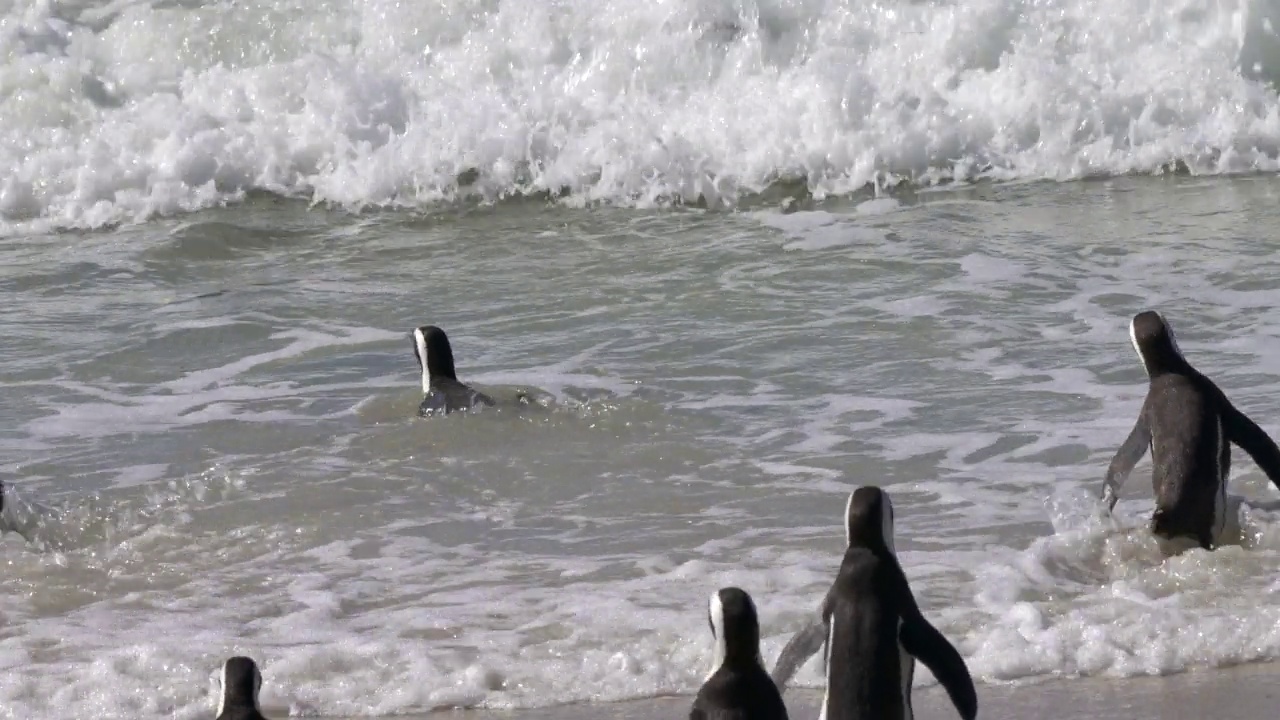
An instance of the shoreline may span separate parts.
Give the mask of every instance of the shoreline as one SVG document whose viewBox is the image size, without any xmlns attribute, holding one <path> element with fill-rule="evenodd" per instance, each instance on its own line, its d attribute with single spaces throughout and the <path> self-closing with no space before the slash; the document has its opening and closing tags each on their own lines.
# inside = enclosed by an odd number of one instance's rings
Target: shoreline
<svg viewBox="0 0 1280 720">
<path fill-rule="evenodd" d="M 994 684 L 977 684 L 981 720 L 1186 720 L 1208 718 L 1215 720 L 1271 720 L 1280 710 L 1280 663 L 1266 662 L 1218 668 L 1193 670 L 1166 676 L 1119 678 L 1042 678 Z M 655 720 L 687 717 L 693 698 L 692 694 L 602 703 L 583 703 L 536 708 L 505 710 L 478 709 L 437 711 L 412 715 L 396 715 L 401 720 L 439 720 L 446 715 L 461 720 Z M 936 685 L 914 691 L 913 706 L 916 717 L 925 720 L 959 717 L 942 688 Z M 784 696 L 791 720 L 816 720 L 822 697 L 822 689 L 792 688 Z M 286 717 L 280 708 L 264 708 L 268 717 Z"/>
</svg>

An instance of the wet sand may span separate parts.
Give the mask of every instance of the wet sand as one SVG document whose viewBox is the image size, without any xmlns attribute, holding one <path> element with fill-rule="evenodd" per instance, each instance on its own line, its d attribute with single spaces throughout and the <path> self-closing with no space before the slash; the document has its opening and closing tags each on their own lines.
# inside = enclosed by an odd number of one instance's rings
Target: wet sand
<svg viewBox="0 0 1280 720">
<path fill-rule="evenodd" d="M 978 685 L 981 720 L 1206 720 L 1271 720 L 1280 716 L 1280 664 L 1266 663 L 1148 678 L 1114 679 L 1099 678 L 1051 680 L 1004 685 Z M 528 710 L 496 711 L 446 711 L 416 716 L 399 716 L 407 720 L 439 720 L 444 717 L 472 720 L 664 720 L 686 717 L 693 697 L 685 696 L 603 704 L 580 704 Z M 934 686 L 917 690 L 914 695 L 915 716 L 920 720 L 954 718 L 958 716 L 941 688 Z M 815 720 L 822 695 L 820 691 L 799 689 L 789 690 L 785 697 L 793 720 Z"/>
</svg>

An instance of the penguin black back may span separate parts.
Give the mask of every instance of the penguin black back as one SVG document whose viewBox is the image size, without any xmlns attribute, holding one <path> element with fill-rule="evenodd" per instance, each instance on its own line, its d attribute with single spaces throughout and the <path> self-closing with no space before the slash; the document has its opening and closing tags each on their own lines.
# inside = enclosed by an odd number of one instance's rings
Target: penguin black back
<svg viewBox="0 0 1280 720">
<path fill-rule="evenodd" d="M 1230 447 L 1222 434 L 1220 392 L 1210 380 L 1192 367 L 1180 350 L 1172 327 L 1158 311 L 1148 310 L 1135 315 L 1130 324 L 1131 341 L 1149 377 L 1149 390 L 1142 412 L 1152 436 L 1147 445 L 1157 444 L 1163 452 L 1153 456 L 1152 484 L 1156 507 L 1151 518 L 1151 531 L 1161 538 L 1190 537 L 1207 550 L 1213 547 L 1225 512 L 1225 485 L 1230 463 Z"/>
<path fill-rule="evenodd" d="M 903 654 L 899 641 L 900 623 L 899 609 L 903 603 L 898 580 L 889 561 L 866 547 L 851 546 L 847 549 L 831 591 L 832 599 L 829 621 L 830 632 L 823 654 L 828 671 L 825 702 L 825 720 L 864 720 L 868 718 L 904 720 L 912 717 L 910 698 L 915 663 Z"/>
<path fill-rule="evenodd" d="M 911 693 L 916 657 L 927 665 L 947 692 L 962 719 L 973 720 L 977 711 L 976 692 L 964 661 L 952 645 L 922 615 L 895 554 L 893 505 L 887 492 L 875 486 L 863 486 L 851 493 L 846 504 L 845 525 L 847 544 L 837 576 L 819 608 L 818 616 L 795 635 L 781 651 L 773 676 L 780 689 L 810 656 L 822 649 L 827 681 L 821 716 L 822 720 L 912 720 Z"/>
<path fill-rule="evenodd" d="M 1230 464 L 1230 445 L 1224 436 L 1221 404 L 1210 382 L 1196 375 L 1165 373 L 1153 378 L 1143 411 L 1152 434 L 1150 444 L 1160 448 L 1160 453 L 1153 453 L 1152 484 L 1155 506 L 1149 528 L 1159 538 L 1167 540 L 1183 537 L 1192 539 L 1205 550 L 1214 548 L 1225 524 L 1226 499 L 1225 494 Z"/>
<path fill-rule="evenodd" d="M 709 599 L 708 620 L 715 643 L 715 657 L 713 670 L 699 690 L 690 712 L 689 720 L 788 720 L 787 712 L 777 688 L 762 666 L 759 649 L 759 621 L 754 603 L 745 591 L 736 587 L 727 587 L 714 592 Z"/>
<path fill-rule="evenodd" d="M 262 682 L 261 675 L 256 663 L 250 657 L 236 656 L 229 659 L 224 663 L 221 674 L 221 685 L 216 720 L 266 720 L 260 711 L 258 698 Z"/>
<path fill-rule="evenodd" d="M 894 544 L 894 512 L 890 496 L 879 487 L 863 486 L 851 493 L 846 504 L 845 523 L 847 547 L 831 591 L 828 618 L 829 633 L 824 651 L 827 674 L 827 687 L 824 705 L 827 720 L 869 718 L 911 718 L 911 690 L 914 672 L 914 660 L 902 650 L 899 639 L 900 609 L 908 600 L 902 594 L 905 578 L 897 566 Z M 896 693 L 886 688 L 899 688 Z"/>
</svg>

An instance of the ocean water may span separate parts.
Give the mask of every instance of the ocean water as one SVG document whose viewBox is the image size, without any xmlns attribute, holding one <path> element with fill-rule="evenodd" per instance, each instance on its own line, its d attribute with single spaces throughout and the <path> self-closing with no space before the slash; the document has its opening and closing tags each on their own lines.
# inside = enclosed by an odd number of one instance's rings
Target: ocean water
<svg viewBox="0 0 1280 720">
<path fill-rule="evenodd" d="M 1101 518 L 1096 500 L 1108 459 L 1133 425 L 1146 385 L 1126 329 L 1136 311 L 1157 307 L 1175 324 L 1183 351 L 1273 436 L 1280 436 L 1280 41 L 1280 3 L 1053 0 L 895 3 L 698 1 L 144 2 L 0 2 L 0 478 L 10 489 L 0 540 L 0 718 L 208 717 L 220 661 L 245 652 L 263 665 L 267 708 L 294 715 L 390 715 L 449 707 L 528 708 L 694 692 L 710 667 L 705 598 L 724 584 L 748 589 L 760 609 L 767 664 L 815 609 L 840 560 L 844 497 L 861 483 L 885 486 L 896 501 L 899 554 L 925 613 L 958 646 L 978 682 L 1165 674 L 1280 659 L 1280 494 L 1241 451 L 1232 466 L 1232 542 L 1165 559 L 1147 533 L 1150 459 L 1139 464 L 1112 519 Z M 408 331 L 427 322 L 449 331 L 462 378 L 505 400 L 526 388 L 540 403 L 448 418 L 414 418 L 420 390 Z M 821 688 L 816 660 L 799 672 L 797 686 Z"/>
</svg>

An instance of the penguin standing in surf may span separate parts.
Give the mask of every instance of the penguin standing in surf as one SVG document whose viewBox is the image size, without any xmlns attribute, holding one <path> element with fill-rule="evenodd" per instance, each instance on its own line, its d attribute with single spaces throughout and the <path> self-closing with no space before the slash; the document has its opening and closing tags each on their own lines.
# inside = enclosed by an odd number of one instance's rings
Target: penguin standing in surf
<svg viewBox="0 0 1280 720">
<path fill-rule="evenodd" d="M 1171 325 L 1157 312 L 1149 309 L 1134 316 L 1130 324 L 1131 341 L 1149 376 L 1149 388 L 1136 423 L 1111 460 L 1103 484 L 1102 496 L 1109 513 L 1117 503 L 1119 490 L 1139 460 L 1151 449 L 1153 466 L 1152 477 L 1155 503 L 1150 529 L 1161 540 L 1190 539 L 1209 551 L 1217 546 L 1226 523 L 1226 488 L 1230 465 L 1230 443 L 1234 443 L 1246 451 L 1274 484 L 1280 489 L 1280 448 L 1259 426 L 1233 406 L 1215 383 L 1191 366 L 1180 351 Z"/>
<path fill-rule="evenodd" d="M 262 683 L 261 675 L 256 663 L 249 657 L 237 656 L 229 659 L 224 663 L 221 673 L 221 688 L 215 720 L 267 720 L 261 712 L 258 699 Z"/>
<path fill-rule="evenodd" d="M 413 347 L 421 369 L 422 388 L 425 396 L 419 407 L 418 416 L 444 415 L 453 412 L 470 410 L 477 406 L 495 406 L 493 398 L 459 381 L 457 377 L 451 345 L 445 332 L 437 326 L 425 325 L 413 330 Z"/>
<path fill-rule="evenodd" d="M 788 720 L 788 715 L 779 690 L 763 667 L 759 647 L 760 635 L 757 611 L 748 593 L 738 587 L 727 587 L 714 592 L 709 599 L 708 619 L 715 642 L 715 657 L 713 670 L 697 693 L 689 716 L 689 720 Z"/>
<path fill-rule="evenodd" d="M 850 495 L 846 509 L 847 547 L 836 578 L 820 606 L 819 616 L 792 638 L 780 654 L 772 676 L 780 691 L 808 658 L 822 648 L 826 678 L 826 688 L 819 720 L 914 720 L 911 697 L 915 658 L 925 663 L 947 692 L 962 719 L 973 720 L 977 712 L 977 698 L 972 679 L 960 654 L 921 614 L 895 553 L 892 503 L 886 491 L 874 486 L 860 487 Z"/>
</svg>

